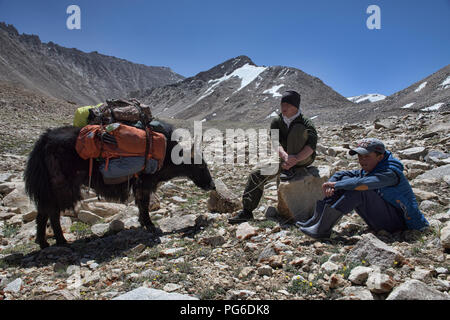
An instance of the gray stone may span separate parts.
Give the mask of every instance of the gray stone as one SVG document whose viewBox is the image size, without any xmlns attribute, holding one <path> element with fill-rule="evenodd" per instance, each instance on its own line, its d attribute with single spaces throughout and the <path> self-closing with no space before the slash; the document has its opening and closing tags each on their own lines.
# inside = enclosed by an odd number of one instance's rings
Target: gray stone
<svg viewBox="0 0 450 320">
<path fill-rule="evenodd" d="M 237 239 L 241 240 L 245 240 L 252 237 L 253 236 L 257 235 L 257 233 L 258 229 L 252 226 L 247 222 L 245 222 L 240 224 L 239 224 L 238 228 L 237 226 L 236 235 Z"/>
<path fill-rule="evenodd" d="M 368 278 L 369 274 L 374 271 L 372 268 L 361 266 L 357 266 L 351 270 L 348 280 L 355 284 L 360 285 L 364 284 Z"/>
<path fill-rule="evenodd" d="M 109 229 L 109 224 L 105 223 L 101 223 L 103 224 L 96 224 L 91 227 L 91 231 L 96 235 L 100 237 L 104 235 Z"/>
<path fill-rule="evenodd" d="M 439 204 L 436 202 L 428 200 L 425 200 L 420 203 L 419 208 L 422 211 L 428 211 L 433 210 L 439 207 Z"/>
<path fill-rule="evenodd" d="M 274 249 L 272 244 L 270 244 L 266 246 L 259 255 L 258 259 L 258 263 L 262 262 L 267 261 L 271 258 L 270 257 L 278 255 Z"/>
<path fill-rule="evenodd" d="M 386 300 L 450 300 L 449 295 L 441 292 L 435 289 L 428 286 L 424 283 L 418 280 L 409 280 L 394 289 L 389 295 Z"/>
<path fill-rule="evenodd" d="M 426 283 L 430 282 L 432 278 L 433 271 L 419 268 L 416 268 L 414 272 L 411 274 L 411 278 L 414 279 L 419 280 Z"/>
<path fill-rule="evenodd" d="M 265 265 L 258 268 L 257 273 L 258 271 L 258 275 L 263 276 L 272 276 L 273 272 L 273 269 L 269 266 Z"/>
<path fill-rule="evenodd" d="M 298 170 L 297 175 L 289 181 L 281 182 L 278 188 L 278 212 L 285 220 L 305 221 L 313 215 L 316 202 L 319 200 L 323 199 L 322 184 L 330 178 L 331 174 L 331 167 L 327 166 L 321 166 L 317 167 L 311 166 L 305 169 Z"/>
<path fill-rule="evenodd" d="M 381 273 L 377 272 L 373 272 L 369 274 L 366 284 L 367 288 L 372 292 L 377 294 L 390 292 L 394 286 L 395 285 L 395 281 L 388 275 Z"/>
<path fill-rule="evenodd" d="M 125 225 L 122 221 L 118 220 L 114 220 L 110 222 L 109 226 L 109 230 L 110 230 L 115 233 L 119 232 L 125 229 Z"/>
<path fill-rule="evenodd" d="M 328 273 L 330 273 L 335 272 L 339 270 L 339 266 L 332 262 L 328 261 L 321 265 L 320 269 Z"/>
<path fill-rule="evenodd" d="M 362 287 L 358 287 L 353 286 L 344 288 L 343 293 L 346 296 L 343 298 L 339 298 L 342 300 L 374 300 L 373 297 L 372 293 L 367 289 Z"/>
<path fill-rule="evenodd" d="M 380 240 L 372 234 L 368 233 L 363 235 L 361 240 L 356 243 L 356 244 L 348 254 L 346 258 L 346 262 L 352 262 L 359 263 L 363 260 L 373 265 L 377 265 L 381 267 L 386 267 L 388 268 L 394 266 L 395 262 L 399 263 L 403 261 L 404 257 L 397 251 Z"/>
<path fill-rule="evenodd" d="M 399 157 L 402 159 L 421 160 L 427 153 L 427 149 L 423 147 L 412 147 L 414 148 L 410 148 L 399 151 L 398 152 Z"/>
<path fill-rule="evenodd" d="M 23 283 L 22 279 L 18 278 L 8 284 L 5 288 L 4 291 L 6 292 L 17 293 L 21 290 L 22 284 Z"/>
<path fill-rule="evenodd" d="M 24 186 L 22 184 L 21 186 L 16 188 L 3 198 L 3 202 L 4 206 L 14 208 L 18 208 L 18 213 L 22 214 L 28 212 L 32 210 L 36 210 L 34 203 L 32 203 L 26 194 L 24 190 Z"/>
<path fill-rule="evenodd" d="M 450 175 L 450 164 L 442 166 L 428 171 L 423 174 L 422 174 L 415 178 L 415 180 L 434 179 L 442 180 L 444 176 Z"/>
<path fill-rule="evenodd" d="M 37 215 L 37 211 L 36 210 L 32 210 L 22 215 L 22 219 L 24 223 L 27 223 L 32 221 L 36 219 Z"/>
<path fill-rule="evenodd" d="M 199 215 L 199 216 L 192 214 L 187 215 L 179 216 L 168 218 L 159 219 L 158 224 L 160 228 L 163 232 L 167 232 L 186 231 L 191 228 L 195 228 L 196 226 L 200 226 L 205 224 L 207 219 L 205 215 Z"/>
<path fill-rule="evenodd" d="M 138 288 L 114 298 L 111 300 L 198 300 L 198 298 L 187 295 L 180 294 L 176 293 L 168 293 L 162 290 L 154 289 L 152 288 L 140 287 Z"/>
<path fill-rule="evenodd" d="M 441 229 L 440 236 L 441 245 L 445 248 L 447 249 L 450 248 L 450 224 L 446 224 L 448 225 Z"/>
<path fill-rule="evenodd" d="M 102 219 L 101 217 L 89 211 L 85 210 L 80 210 L 80 211 L 77 218 L 81 221 L 88 224 L 93 225 Z"/>
</svg>

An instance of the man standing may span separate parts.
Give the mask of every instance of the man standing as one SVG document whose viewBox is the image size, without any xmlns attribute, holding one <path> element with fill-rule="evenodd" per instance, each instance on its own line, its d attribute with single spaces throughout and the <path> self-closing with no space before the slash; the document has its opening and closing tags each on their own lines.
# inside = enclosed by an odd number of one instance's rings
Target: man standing
<svg viewBox="0 0 450 320">
<path fill-rule="evenodd" d="M 357 155 L 362 170 L 341 171 L 334 174 L 322 187 L 325 198 L 317 202 L 314 215 L 307 222 L 296 222 L 302 232 L 313 238 L 329 238 L 333 227 L 343 215 L 350 212 L 354 209 L 373 231 L 385 230 L 391 233 L 408 229 L 424 230 L 429 224 L 419 209 L 415 196 L 409 183 L 403 173 L 403 164 L 388 151 L 380 140 L 372 138 L 367 138 L 360 141 L 357 146 L 349 151 L 350 155 Z"/>
<path fill-rule="evenodd" d="M 279 130 L 279 141 L 280 145 L 278 151 L 281 160 L 281 164 L 276 174 L 270 175 L 263 175 L 261 168 L 253 171 L 248 178 L 247 184 L 243 196 L 243 210 L 239 211 L 236 215 L 228 220 L 232 224 L 245 222 L 253 219 L 252 211 L 257 207 L 263 194 L 264 186 L 268 181 L 274 178 L 279 178 L 284 181 L 292 179 L 298 171 L 312 164 L 316 156 L 317 132 L 311 120 L 302 115 L 300 107 L 301 95 L 294 91 L 285 91 L 281 100 L 281 112 L 278 117 L 272 121 L 270 128 Z"/>
</svg>

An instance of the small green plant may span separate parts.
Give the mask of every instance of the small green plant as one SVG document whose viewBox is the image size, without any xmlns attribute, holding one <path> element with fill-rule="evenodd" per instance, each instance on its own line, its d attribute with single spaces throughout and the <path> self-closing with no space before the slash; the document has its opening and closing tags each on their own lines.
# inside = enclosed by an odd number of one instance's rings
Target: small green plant
<svg viewBox="0 0 450 320">
<path fill-rule="evenodd" d="M 82 222 L 78 222 L 73 223 L 71 227 L 70 226 L 70 231 L 76 235 L 77 239 L 83 238 L 87 236 L 92 234 L 91 227 L 87 224 Z"/>
<path fill-rule="evenodd" d="M 314 293 L 316 289 L 317 285 L 314 282 L 305 280 L 300 277 L 296 278 L 294 278 L 291 283 L 287 288 L 287 292 L 294 294 L 305 294 L 309 295 Z"/>
<path fill-rule="evenodd" d="M 11 224 L 7 223 L 5 223 L 3 227 L 2 232 L 4 237 L 9 238 L 14 237 L 18 232 L 20 228 L 18 225 Z"/>
<path fill-rule="evenodd" d="M 200 299 L 203 300 L 212 300 L 220 297 L 221 296 L 225 295 L 226 291 L 223 288 L 219 287 L 218 288 L 210 289 L 206 289 L 200 292 Z"/>
</svg>

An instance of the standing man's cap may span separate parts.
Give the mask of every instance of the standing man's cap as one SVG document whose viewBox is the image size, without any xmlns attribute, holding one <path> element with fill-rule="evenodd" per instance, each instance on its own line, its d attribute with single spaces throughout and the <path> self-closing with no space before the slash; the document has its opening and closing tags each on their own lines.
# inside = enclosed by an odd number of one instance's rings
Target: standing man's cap
<svg viewBox="0 0 450 320">
<path fill-rule="evenodd" d="M 357 146 L 354 148 L 350 149 L 349 154 L 352 155 L 359 154 L 363 155 L 367 154 L 371 152 L 377 152 L 383 154 L 384 154 L 385 150 L 385 147 L 383 143 L 379 140 L 375 138 L 367 138 L 361 140 L 357 142 Z"/>
<path fill-rule="evenodd" d="M 291 90 L 289 90 L 284 92 L 281 101 L 281 103 L 288 103 L 292 105 L 298 109 L 300 106 L 301 97 L 300 94 L 295 91 Z"/>
</svg>

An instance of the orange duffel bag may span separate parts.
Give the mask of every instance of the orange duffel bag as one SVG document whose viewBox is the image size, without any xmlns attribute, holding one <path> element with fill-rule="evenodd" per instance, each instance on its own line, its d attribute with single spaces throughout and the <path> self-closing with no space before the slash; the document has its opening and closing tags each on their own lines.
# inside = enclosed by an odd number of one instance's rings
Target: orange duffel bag
<svg viewBox="0 0 450 320">
<path fill-rule="evenodd" d="M 166 139 L 164 134 L 146 128 L 147 132 L 141 129 L 120 123 L 113 123 L 106 126 L 96 125 L 87 125 L 81 129 L 77 139 L 75 148 L 80 157 L 86 160 L 96 158 L 105 158 L 108 164 L 109 159 L 114 158 L 132 156 L 146 156 L 146 142 L 148 146 L 147 160 L 151 158 L 158 161 L 158 169 L 160 169 L 164 161 L 166 149 Z M 108 143 L 101 140 L 101 135 L 105 132 L 115 137 L 117 144 Z"/>
</svg>

